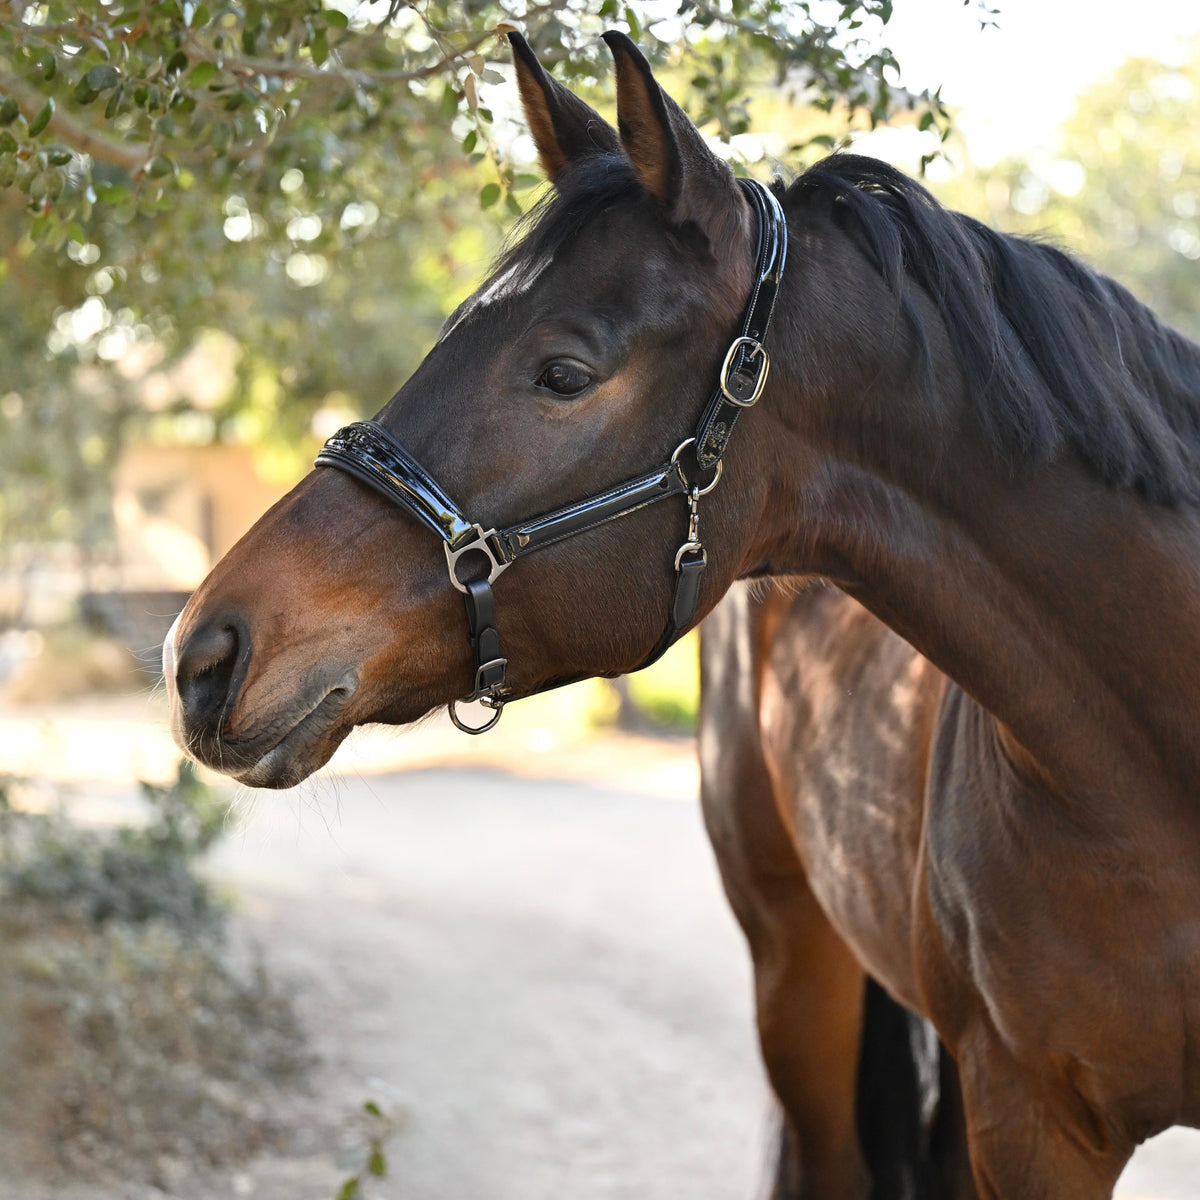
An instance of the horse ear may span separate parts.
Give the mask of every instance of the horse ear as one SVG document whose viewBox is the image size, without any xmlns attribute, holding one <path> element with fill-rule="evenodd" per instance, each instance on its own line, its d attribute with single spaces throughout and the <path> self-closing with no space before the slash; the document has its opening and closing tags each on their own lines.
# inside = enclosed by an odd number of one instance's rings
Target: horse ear
<svg viewBox="0 0 1200 1200">
<path fill-rule="evenodd" d="M 511 31 L 507 36 L 513 49 L 517 81 L 527 121 L 546 175 L 553 182 L 570 163 L 585 157 L 602 153 L 620 152 L 620 142 L 615 131 L 589 106 L 547 74 L 523 36 Z"/>
<path fill-rule="evenodd" d="M 658 85 L 645 58 L 626 34 L 611 30 L 603 34 L 616 63 L 618 120 L 621 141 L 644 186 L 663 203 L 670 218 L 678 223 L 693 220 L 711 236 L 723 233 L 730 219 L 744 210 L 731 169 L 709 150 L 698 130 L 679 106 Z"/>
</svg>

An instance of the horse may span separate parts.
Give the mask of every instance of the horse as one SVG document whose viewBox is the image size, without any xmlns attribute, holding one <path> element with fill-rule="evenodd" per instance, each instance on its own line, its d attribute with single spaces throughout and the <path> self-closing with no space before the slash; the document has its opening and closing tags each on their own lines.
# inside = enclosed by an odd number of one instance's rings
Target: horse
<svg viewBox="0 0 1200 1200">
<path fill-rule="evenodd" d="M 438 706 L 476 698 L 493 724 L 506 702 L 580 677 L 626 673 L 649 660 L 733 593 L 704 654 L 704 803 L 728 890 L 752 944 L 763 1050 L 788 1126 L 785 1189 L 811 1200 L 863 1200 L 874 1186 L 857 1119 L 855 1084 L 879 996 L 932 1024 L 945 1052 L 949 1124 L 945 1188 L 994 1200 L 1095 1200 L 1108 1195 L 1136 1143 L 1169 1125 L 1200 1123 L 1200 732 L 1200 352 L 1117 285 L 1050 246 L 1009 237 L 943 207 L 905 174 L 862 156 L 835 154 L 773 188 L 734 178 L 623 34 L 605 34 L 616 64 L 617 128 L 550 76 L 514 34 L 515 77 L 551 195 L 479 290 L 453 314 L 423 363 L 376 417 L 335 434 L 306 478 L 259 520 L 194 593 L 163 647 L 174 733 L 193 757 L 254 787 L 292 786 L 323 764 L 354 724 L 411 722 Z M 748 599 L 741 589 L 795 577 L 827 581 L 798 606 Z"/>
</svg>

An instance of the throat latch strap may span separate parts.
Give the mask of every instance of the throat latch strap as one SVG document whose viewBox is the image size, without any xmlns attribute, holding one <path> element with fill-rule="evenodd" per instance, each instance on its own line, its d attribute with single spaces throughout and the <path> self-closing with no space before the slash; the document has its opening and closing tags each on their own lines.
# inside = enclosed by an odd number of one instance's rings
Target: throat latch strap
<svg viewBox="0 0 1200 1200">
<path fill-rule="evenodd" d="M 702 468 L 712 469 L 724 454 L 735 424 L 742 411 L 754 405 L 762 394 L 771 364 L 764 344 L 770 324 L 787 253 L 787 226 L 781 206 L 771 190 L 754 181 L 741 179 L 740 183 L 757 216 L 758 226 L 754 288 L 744 316 L 740 334 L 730 345 L 718 381 L 698 425 L 696 458 Z"/>
</svg>

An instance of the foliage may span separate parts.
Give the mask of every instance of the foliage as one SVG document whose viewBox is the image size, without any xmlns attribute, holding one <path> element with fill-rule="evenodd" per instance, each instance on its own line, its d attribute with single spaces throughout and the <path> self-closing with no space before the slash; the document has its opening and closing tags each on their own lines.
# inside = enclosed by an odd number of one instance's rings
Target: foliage
<svg viewBox="0 0 1200 1200">
<path fill-rule="evenodd" d="M 140 784 L 153 818 L 145 826 L 122 826 L 109 835 L 79 827 L 62 813 L 21 813 L 7 805 L 0 791 L 0 898 L 6 903 L 35 905 L 42 917 L 65 920 L 82 919 L 96 926 L 114 921 L 131 926 L 156 919 L 174 927 L 182 934 L 220 934 L 225 913 L 208 883 L 196 874 L 195 865 L 222 830 L 226 807 L 210 788 L 196 778 L 192 764 L 183 760 L 173 785 Z"/>
<path fill-rule="evenodd" d="M 0 1081 L 3 1136 L 16 1142 L 12 1157 L 34 1171 L 52 1165 L 95 1178 L 96 1169 L 161 1183 L 164 1156 L 183 1171 L 191 1161 L 218 1165 L 236 1161 L 285 1139 L 284 1098 L 311 1064 L 289 995 L 260 968 L 236 971 L 212 943 L 193 940 L 169 923 L 42 926 L 5 920 L 0 926 L 0 948 L 6 964 L 0 987 L 5 1071 Z"/>
<path fill-rule="evenodd" d="M 0 782 L 0 952 L 5 962 L 0 987 L 0 1155 L 35 1172 L 54 1166 L 94 1177 L 101 1170 L 166 1186 L 192 1162 L 232 1163 L 285 1137 L 288 1096 L 311 1062 L 289 995 L 258 965 L 238 966 L 222 942 L 224 911 L 194 868 L 223 830 L 223 807 L 186 767 L 171 786 L 142 785 L 153 816 L 145 826 L 119 828 L 107 836 L 74 825 L 62 815 L 47 816 L 16 806 L 30 788 L 14 780 Z"/>
<path fill-rule="evenodd" d="M 1005 161 L 984 175 L 975 173 L 945 194 L 950 199 L 1008 229 L 1051 236 L 1127 286 L 1169 323 L 1200 340 L 1200 292 L 1196 285 L 1200 263 L 1200 148 L 1194 134 L 1200 123 L 1200 41 L 1187 64 L 1175 66 L 1144 59 L 1129 60 L 1111 76 L 1082 93 L 1053 150 L 1024 161 Z"/>
<path fill-rule="evenodd" d="M 512 103 L 511 69 L 503 32 L 519 23 L 558 75 L 587 94 L 612 70 L 597 33 L 614 24 L 628 28 L 700 119 L 728 137 L 750 128 L 749 96 L 794 93 L 800 101 L 871 124 L 911 105 L 918 119 L 944 128 L 946 115 L 935 96 L 915 101 L 887 84 L 893 55 L 877 44 L 893 0 L 681 0 L 677 9 L 649 0 L 425 0 L 420 4 L 306 0 L 0 0 L 0 300 L 0 355 L 9 366 L 0 385 L 0 544 L 70 538 L 95 546 L 107 537 L 105 483 L 133 423 L 153 437 L 249 440 L 277 454 L 304 441 L 315 412 L 354 415 L 374 408 L 415 365 L 448 308 L 479 273 L 497 243 L 497 220 L 479 221 L 480 204 L 501 217 L 520 209 L 537 176 L 512 147 L 513 129 L 496 101 Z M 213 328 L 225 329 L 239 346 L 233 387 L 202 404 L 149 386 Z"/>
<path fill-rule="evenodd" d="M 595 38 L 604 26 L 622 22 L 659 62 L 671 57 L 692 82 L 701 123 L 713 121 L 726 137 L 749 128 L 747 85 L 769 67 L 781 86 L 795 69 L 816 105 L 864 111 L 872 123 L 888 118 L 897 100 L 884 78 L 895 58 L 861 35 L 870 22 L 887 23 L 894 0 L 854 0 L 833 7 L 830 20 L 813 15 L 830 9 L 808 0 L 685 0 L 670 17 L 655 5 L 603 0 L 594 13 L 559 0 L 429 0 L 423 3 L 322 5 L 321 0 L 246 0 L 218 6 L 192 0 L 49 0 L 14 4 L 0 46 L 4 62 L 0 183 L 29 197 L 35 240 L 84 242 L 98 209 L 123 224 L 170 210 L 187 190 L 211 195 L 249 189 L 273 201 L 263 220 L 283 223 L 291 194 L 304 186 L 310 214 L 328 223 L 359 197 L 362 179 L 355 163 L 366 144 L 384 141 L 398 158 L 428 155 L 428 128 L 462 117 L 464 151 L 490 160 L 497 176 L 481 196 L 484 204 L 513 200 L 517 182 L 512 163 L 491 137 L 493 117 L 482 88 L 506 79 L 496 68 L 509 60 L 502 33 L 527 24 L 538 48 L 572 83 L 594 81 L 604 58 Z M 281 187 L 288 172 L 300 169 L 305 183 Z"/>
<path fill-rule="evenodd" d="M 386 1156 L 386 1143 L 397 1132 L 398 1123 L 375 1102 L 369 1100 L 363 1104 L 358 1122 L 362 1143 L 348 1152 L 346 1165 L 353 1167 L 353 1173 L 343 1181 L 337 1191 L 335 1200 L 367 1200 L 369 1181 L 383 1179 L 389 1174 Z"/>
</svg>

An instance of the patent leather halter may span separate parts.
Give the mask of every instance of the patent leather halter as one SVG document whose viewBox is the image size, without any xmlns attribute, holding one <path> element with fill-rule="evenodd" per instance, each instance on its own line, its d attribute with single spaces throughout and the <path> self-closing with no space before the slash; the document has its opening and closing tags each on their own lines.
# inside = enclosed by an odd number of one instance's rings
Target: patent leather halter
<svg viewBox="0 0 1200 1200">
<path fill-rule="evenodd" d="M 482 733 L 494 726 L 511 694 L 506 683 L 507 659 L 502 656 L 495 618 L 494 581 L 518 558 L 674 495 L 686 496 L 689 513 L 687 536 L 676 552 L 674 593 L 666 625 L 656 646 L 636 670 L 655 662 L 689 625 L 695 613 L 707 555 L 699 534 L 699 500 L 719 482 L 728 439 L 741 412 L 757 403 L 767 379 L 770 361 L 764 344 L 787 254 L 787 228 L 781 206 L 769 189 L 753 180 L 738 180 L 758 218 L 754 282 L 738 335 L 729 346 L 717 383 L 693 435 L 682 441 L 666 464 L 602 492 L 504 529 L 486 529 L 469 519 L 431 476 L 380 423 L 372 421 L 352 423 L 332 435 L 316 458 L 315 465 L 335 467 L 359 479 L 414 516 L 443 541 L 450 583 L 463 594 L 475 667 L 473 691 L 448 707 L 453 722 L 466 733 Z M 478 701 L 494 712 L 482 727 L 467 726 L 458 716 L 455 704 Z M 689 481 L 682 459 L 689 447 L 701 471 L 712 473 L 705 483 Z"/>
</svg>

